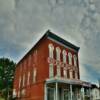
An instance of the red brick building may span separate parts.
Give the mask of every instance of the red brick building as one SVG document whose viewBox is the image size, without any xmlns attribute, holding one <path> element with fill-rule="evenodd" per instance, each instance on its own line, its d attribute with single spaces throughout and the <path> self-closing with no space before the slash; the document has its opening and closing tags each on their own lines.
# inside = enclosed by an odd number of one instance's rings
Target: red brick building
<svg viewBox="0 0 100 100">
<path fill-rule="evenodd" d="M 13 95 L 19 100 L 80 100 L 86 96 L 90 98 L 90 90 L 91 84 L 86 82 L 81 81 L 80 78 L 79 64 L 78 55 L 79 47 L 76 46 L 63 39 L 49 31 L 47 31 L 44 35 L 34 46 L 19 62 L 16 67 L 15 75 L 14 80 L 14 88 Z"/>
</svg>

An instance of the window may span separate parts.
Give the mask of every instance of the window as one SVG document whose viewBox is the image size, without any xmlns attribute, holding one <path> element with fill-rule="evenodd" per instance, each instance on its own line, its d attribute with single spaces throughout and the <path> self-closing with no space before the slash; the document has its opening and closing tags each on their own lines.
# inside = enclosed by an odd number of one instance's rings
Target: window
<svg viewBox="0 0 100 100">
<path fill-rule="evenodd" d="M 13 98 L 17 97 L 16 96 L 16 89 L 13 89 Z"/>
<path fill-rule="evenodd" d="M 56 47 L 56 60 L 60 61 L 60 53 L 61 51 L 59 47 Z"/>
<path fill-rule="evenodd" d="M 67 72 L 66 68 L 63 68 L 63 74 L 66 79 L 67 77 Z"/>
<path fill-rule="evenodd" d="M 55 100 L 55 92 L 54 88 L 46 88 L 48 89 L 47 92 L 47 100 Z"/>
<path fill-rule="evenodd" d="M 73 71 L 73 78 L 75 78 L 75 71 Z"/>
<path fill-rule="evenodd" d="M 21 76 L 19 79 L 19 90 L 21 86 Z"/>
<path fill-rule="evenodd" d="M 70 79 L 73 79 L 73 73 L 70 69 Z"/>
<path fill-rule="evenodd" d="M 53 44 L 49 44 L 48 48 L 49 46 L 49 57 L 52 58 L 53 58 L 53 54 L 54 48 Z"/>
<path fill-rule="evenodd" d="M 66 63 L 66 55 L 67 55 L 65 50 L 64 49 L 62 53 L 63 55 L 63 62 Z"/>
<path fill-rule="evenodd" d="M 28 72 L 27 84 L 28 86 L 30 83 L 30 72 Z"/>
<path fill-rule="evenodd" d="M 37 82 L 36 81 L 37 72 L 36 68 L 33 68 L 33 83 Z"/>
<path fill-rule="evenodd" d="M 22 84 L 23 88 L 25 85 L 25 73 L 23 76 L 23 84 L 22 82 L 23 86 Z"/>
<path fill-rule="evenodd" d="M 60 53 L 61 51 L 59 47 L 56 47 L 56 60 L 59 61 L 60 61 Z M 61 70 L 59 65 L 57 65 L 57 77 L 60 77 L 61 75 Z"/>
<path fill-rule="evenodd" d="M 64 50 L 62 51 L 63 57 L 63 63 L 66 63 L 66 57 L 67 53 L 66 55 L 66 50 Z M 66 79 L 67 77 L 67 72 L 66 68 L 63 68 L 63 74 Z"/>
<path fill-rule="evenodd" d="M 68 54 L 68 60 L 70 65 L 72 65 L 72 55 L 70 51 Z"/>
<path fill-rule="evenodd" d="M 49 76 L 50 78 L 54 76 L 54 72 L 53 63 L 50 63 L 49 66 Z M 53 58 L 54 54 L 53 55 L 54 48 L 53 44 L 49 44 L 48 49 L 49 47 L 49 57 L 52 58 Z"/>
<path fill-rule="evenodd" d="M 78 79 L 78 74 L 79 73 L 75 72 L 75 79 Z"/>
<path fill-rule="evenodd" d="M 71 70 L 67 70 L 67 77 L 70 78 L 69 71 Z"/>
<path fill-rule="evenodd" d="M 73 56 L 74 60 L 74 66 L 77 66 L 77 56 L 75 55 Z"/>
</svg>

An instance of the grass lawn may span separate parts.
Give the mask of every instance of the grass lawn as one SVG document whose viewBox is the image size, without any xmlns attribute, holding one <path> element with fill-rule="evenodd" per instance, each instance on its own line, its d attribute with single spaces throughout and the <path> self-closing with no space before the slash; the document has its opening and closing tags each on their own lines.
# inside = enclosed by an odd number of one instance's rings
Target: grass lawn
<svg viewBox="0 0 100 100">
<path fill-rule="evenodd" d="M 6 100 L 4 98 L 0 97 L 0 100 Z"/>
</svg>

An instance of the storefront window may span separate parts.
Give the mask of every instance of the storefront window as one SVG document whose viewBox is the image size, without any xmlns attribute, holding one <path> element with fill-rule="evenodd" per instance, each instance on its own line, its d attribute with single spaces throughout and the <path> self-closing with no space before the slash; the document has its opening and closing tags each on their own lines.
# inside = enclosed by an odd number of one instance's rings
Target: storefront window
<svg viewBox="0 0 100 100">
<path fill-rule="evenodd" d="M 47 100 L 55 100 L 54 95 L 54 88 L 48 88 L 47 95 Z"/>
<path fill-rule="evenodd" d="M 63 100 L 70 100 L 70 91 L 68 89 L 64 89 Z"/>
</svg>

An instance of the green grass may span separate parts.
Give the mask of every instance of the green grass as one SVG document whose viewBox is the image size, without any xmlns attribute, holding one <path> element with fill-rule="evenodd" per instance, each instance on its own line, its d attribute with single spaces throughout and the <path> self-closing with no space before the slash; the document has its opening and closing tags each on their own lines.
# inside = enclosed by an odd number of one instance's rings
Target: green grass
<svg viewBox="0 0 100 100">
<path fill-rule="evenodd" d="M 4 98 L 0 97 L 0 100 L 6 100 Z"/>
</svg>

